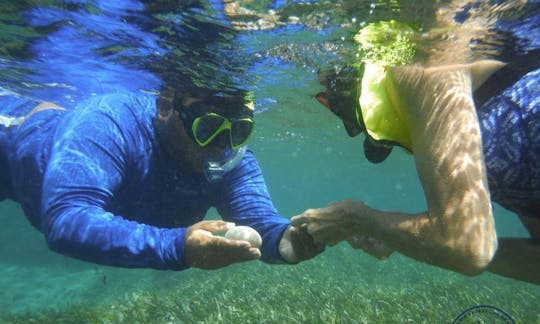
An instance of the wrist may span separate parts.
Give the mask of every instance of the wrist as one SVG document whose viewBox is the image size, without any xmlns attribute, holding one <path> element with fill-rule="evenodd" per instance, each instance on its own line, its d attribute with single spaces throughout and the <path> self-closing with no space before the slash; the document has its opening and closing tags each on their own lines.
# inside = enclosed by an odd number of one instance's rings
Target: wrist
<svg viewBox="0 0 540 324">
<path fill-rule="evenodd" d="M 281 256 L 287 263 L 293 263 L 291 264 L 297 263 L 299 262 L 298 258 L 295 253 L 292 245 L 291 238 L 291 230 L 290 232 L 291 227 L 289 226 L 284 232 L 280 241 L 278 249 Z"/>
<path fill-rule="evenodd" d="M 341 207 L 339 211 L 343 216 L 341 220 L 342 231 L 348 235 L 345 236 L 360 235 L 358 234 L 367 235 L 370 233 L 363 233 L 367 231 L 371 233 L 373 229 L 375 215 L 374 210 L 370 208 L 361 201 L 351 200 L 342 201 Z"/>
</svg>

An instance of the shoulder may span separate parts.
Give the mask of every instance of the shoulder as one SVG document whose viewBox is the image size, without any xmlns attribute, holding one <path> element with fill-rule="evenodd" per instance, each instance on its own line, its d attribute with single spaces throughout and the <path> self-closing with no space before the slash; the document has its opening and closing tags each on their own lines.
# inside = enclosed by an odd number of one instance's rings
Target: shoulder
<svg viewBox="0 0 540 324">
<path fill-rule="evenodd" d="M 248 149 L 245 154 L 240 163 L 234 169 L 229 172 L 225 178 L 233 182 L 236 186 L 240 184 L 245 185 L 248 183 L 264 183 L 261 169 L 255 155 L 252 151 Z"/>
<path fill-rule="evenodd" d="M 130 130 L 145 129 L 150 130 L 156 113 L 156 95 L 150 94 L 122 92 L 123 93 L 113 93 L 96 96 L 83 100 L 67 113 L 60 126 L 60 129 L 95 129 L 96 131 L 121 130 L 129 131 Z"/>
<path fill-rule="evenodd" d="M 255 155 L 252 150 L 248 149 L 247 148 L 246 152 L 239 165 L 239 167 L 242 167 L 252 169 L 258 169 L 260 168 L 257 160 Z"/>
<path fill-rule="evenodd" d="M 80 102 L 66 114 L 59 124 L 55 134 L 56 142 L 62 142 L 66 141 L 80 145 L 84 143 L 98 143 L 105 148 L 114 145 L 125 148 L 131 151 L 140 149 L 144 151 L 148 150 L 153 143 L 154 135 L 153 121 L 156 114 L 155 95 L 126 93 L 113 93 L 91 97 Z"/>
<path fill-rule="evenodd" d="M 156 111 L 156 103 L 157 95 L 140 93 L 121 92 L 119 93 L 113 93 L 96 96 L 84 100 L 77 104 L 74 110 L 74 114 L 87 114 L 96 113 L 117 118 L 122 117 L 127 114 L 140 117 L 147 116 L 154 116 Z"/>
</svg>

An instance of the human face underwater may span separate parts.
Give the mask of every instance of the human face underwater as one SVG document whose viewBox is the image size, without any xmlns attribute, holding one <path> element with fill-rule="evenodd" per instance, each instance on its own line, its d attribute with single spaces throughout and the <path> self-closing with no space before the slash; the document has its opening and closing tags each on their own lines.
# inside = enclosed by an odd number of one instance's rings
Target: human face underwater
<svg viewBox="0 0 540 324">
<path fill-rule="evenodd" d="M 196 142 L 201 149 L 204 156 L 202 163 L 202 169 L 208 181 L 215 182 L 219 180 L 228 172 L 239 164 L 246 151 L 246 144 L 253 132 L 255 124 L 252 115 L 252 109 L 239 108 L 230 109 L 217 108 L 215 104 L 211 101 L 194 99 L 188 101 L 177 110 L 184 126 L 185 131 L 194 142 Z M 229 113 L 233 111 L 232 117 L 225 117 L 222 113 Z"/>
</svg>

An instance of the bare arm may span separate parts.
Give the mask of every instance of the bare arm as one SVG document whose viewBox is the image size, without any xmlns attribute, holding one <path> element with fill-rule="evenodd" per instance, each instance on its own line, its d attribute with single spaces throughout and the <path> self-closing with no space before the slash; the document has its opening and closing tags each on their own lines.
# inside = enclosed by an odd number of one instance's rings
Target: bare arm
<svg viewBox="0 0 540 324">
<path fill-rule="evenodd" d="M 395 87 L 387 90 L 398 92 L 397 96 L 403 99 L 403 112 L 410 127 L 414 155 L 419 176 L 426 196 L 428 211 L 417 215 L 395 212 L 385 212 L 372 209 L 358 202 L 344 201 L 319 210 L 308 210 L 301 216 L 293 219 L 293 224 L 308 223 L 308 229 L 316 239 L 330 244 L 353 235 L 365 235 L 373 237 L 393 249 L 418 260 L 471 275 L 478 274 L 488 265 L 496 251 L 497 243 L 483 158 L 481 136 L 472 96 L 473 87 L 482 82 L 488 72 L 501 66 L 496 62 L 484 63 L 480 65 L 466 65 L 427 69 L 408 67 L 391 70 Z"/>
<path fill-rule="evenodd" d="M 397 237 L 406 236 L 394 243 L 405 243 L 401 252 L 415 258 L 464 273 L 474 274 L 480 271 L 489 263 L 495 252 L 497 244 L 484 162 L 480 129 L 472 96 L 475 69 L 481 68 L 474 65 L 424 69 L 419 79 L 420 69 L 404 68 L 394 71 L 393 76 L 400 94 L 405 100 L 407 115 L 410 127 L 417 170 L 426 196 L 428 212 L 414 217 L 390 215 L 388 228 L 395 228 L 394 232 L 384 236 L 384 242 L 392 242 L 391 236 Z M 479 72 L 475 79 L 483 78 Z"/>
</svg>

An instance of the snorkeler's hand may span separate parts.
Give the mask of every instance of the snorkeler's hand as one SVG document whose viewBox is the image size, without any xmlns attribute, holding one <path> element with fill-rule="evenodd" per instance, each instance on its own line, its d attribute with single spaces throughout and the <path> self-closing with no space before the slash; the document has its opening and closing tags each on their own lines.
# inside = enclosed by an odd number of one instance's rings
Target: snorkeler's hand
<svg viewBox="0 0 540 324">
<path fill-rule="evenodd" d="M 297 227 L 306 226 L 308 233 L 313 237 L 316 242 L 320 242 L 329 245 L 334 245 L 354 235 L 363 234 L 359 232 L 365 227 L 365 218 L 368 208 L 361 202 L 350 200 L 343 200 L 345 201 L 334 202 L 323 208 L 315 209 L 308 209 L 303 213 L 292 218 L 290 223 Z"/>
<path fill-rule="evenodd" d="M 350 245 L 352 247 L 356 249 L 361 249 L 366 253 L 380 260 L 384 260 L 388 258 L 394 251 L 388 247 L 384 244 L 372 237 L 360 235 L 355 235 L 348 238 L 347 241 Z"/>
<path fill-rule="evenodd" d="M 232 240 L 219 236 L 213 234 L 226 231 L 234 224 L 217 220 L 215 221 L 201 221 L 189 227 L 186 234 L 184 252 L 185 263 L 190 267 L 205 269 L 217 269 L 234 263 L 252 260 L 260 258 L 261 252 L 256 248 L 251 247 L 250 243 L 246 241 Z"/>
<path fill-rule="evenodd" d="M 315 242 L 313 238 L 308 234 L 306 226 L 297 227 L 293 226 L 289 226 L 285 231 L 279 245 L 279 252 L 286 261 L 290 263 L 298 263 L 312 258 L 324 251 L 325 246 L 321 243 Z"/>
</svg>

